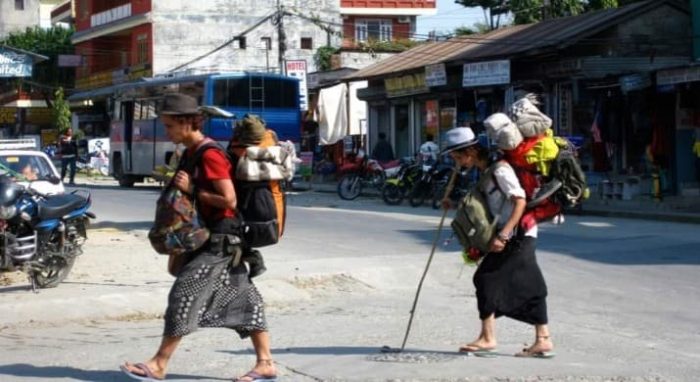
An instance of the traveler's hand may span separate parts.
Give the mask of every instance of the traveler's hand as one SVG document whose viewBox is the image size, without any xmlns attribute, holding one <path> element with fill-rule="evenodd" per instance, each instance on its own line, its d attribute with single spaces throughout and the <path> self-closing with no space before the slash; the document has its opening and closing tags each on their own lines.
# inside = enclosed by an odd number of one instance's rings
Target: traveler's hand
<svg viewBox="0 0 700 382">
<path fill-rule="evenodd" d="M 445 198 L 440 201 L 443 210 L 448 210 L 452 208 L 453 208 L 453 204 L 450 198 Z"/>
<path fill-rule="evenodd" d="M 506 242 L 497 236 L 492 240 L 489 252 L 498 253 L 502 252 L 506 246 Z"/>
<path fill-rule="evenodd" d="M 190 195 L 192 191 L 191 187 L 191 183 L 189 175 L 184 171 L 178 171 L 175 175 L 173 182 L 174 185 L 181 191 Z"/>
</svg>

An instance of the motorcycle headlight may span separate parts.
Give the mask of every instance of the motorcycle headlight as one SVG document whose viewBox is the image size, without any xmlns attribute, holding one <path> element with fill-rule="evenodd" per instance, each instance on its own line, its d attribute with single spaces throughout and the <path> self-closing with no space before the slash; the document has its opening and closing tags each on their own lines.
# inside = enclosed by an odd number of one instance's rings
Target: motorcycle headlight
<svg viewBox="0 0 700 382">
<path fill-rule="evenodd" d="M 11 205 L 9 206 L 0 206 L 0 219 L 6 219 L 4 220 L 10 219 L 16 215 L 17 209 L 15 205 Z"/>
</svg>

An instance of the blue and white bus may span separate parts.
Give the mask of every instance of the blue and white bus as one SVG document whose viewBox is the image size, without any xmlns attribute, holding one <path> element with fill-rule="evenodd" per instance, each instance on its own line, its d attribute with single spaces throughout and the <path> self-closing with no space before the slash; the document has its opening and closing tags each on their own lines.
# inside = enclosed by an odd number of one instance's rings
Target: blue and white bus
<svg viewBox="0 0 700 382">
<path fill-rule="evenodd" d="M 301 116 L 299 101 L 299 81 L 295 78 L 265 73 L 246 73 L 223 73 L 162 78 L 158 78 L 114 86 L 110 90 L 114 101 L 111 105 L 112 119 L 110 131 L 110 170 L 121 186 L 130 187 L 152 175 L 157 166 L 167 165 L 176 148 L 167 138 L 162 124 L 157 117 L 157 104 L 166 92 L 179 92 L 196 97 L 202 105 L 213 105 L 226 110 L 241 118 L 246 113 L 259 114 L 266 122 L 268 127 L 276 132 L 280 140 L 289 140 L 298 143 L 300 138 Z M 220 142 L 224 148 L 230 139 L 235 121 L 212 118 L 204 125 L 204 134 Z"/>
</svg>

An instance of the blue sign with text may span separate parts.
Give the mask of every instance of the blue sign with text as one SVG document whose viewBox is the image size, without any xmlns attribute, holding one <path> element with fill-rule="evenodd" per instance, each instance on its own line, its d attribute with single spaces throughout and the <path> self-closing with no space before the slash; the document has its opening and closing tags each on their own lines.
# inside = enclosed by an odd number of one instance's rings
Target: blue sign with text
<svg viewBox="0 0 700 382">
<path fill-rule="evenodd" d="M 33 60 L 29 55 L 12 51 L 13 50 L 1 49 L 0 47 L 0 77 L 31 77 L 32 73 Z"/>
</svg>

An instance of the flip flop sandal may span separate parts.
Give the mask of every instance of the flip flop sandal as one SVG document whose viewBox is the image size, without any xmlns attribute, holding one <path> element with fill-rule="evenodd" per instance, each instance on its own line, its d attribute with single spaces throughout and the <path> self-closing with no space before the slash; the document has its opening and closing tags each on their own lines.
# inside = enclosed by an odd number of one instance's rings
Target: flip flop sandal
<svg viewBox="0 0 700 382">
<path fill-rule="evenodd" d="M 459 353 L 464 353 L 473 355 L 479 357 L 487 358 L 494 357 L 498 354 L 496 348 L 482 348 L 477 346 L 471 345 L 467 345 L 459 348 Z"/>
<path fill-rule="evenodd" d="M 132 366 L 143 372 L 143 375 L 137 374 L 131 371 L 124 365 L 120 365 L 121 371 L 131 378 L 136 380 L 145 381 L 161 381 L 165 379 L 159 378 L 155 376 L 149 367 L 145 364 L 141 363 L 137 363 Z"/>
<path fill-rule="evenodd" d="M 549 359 L 554 358 L 556 354 L 554 352 L 550 351 L 532 351 L 526 348 L 525 348 L 520 352 L 515 354 L 515 357 L 526 358 L 532 358 Z"/>
<path fill-rule="evenodd" d="M 233 380 L 233 382 L 277 382 L 277 375 L 262 375 L 253 371 L 251 371 L 240 377 Z M 243 379 L 247 377 L 252 379 Z"/>
</svg>

